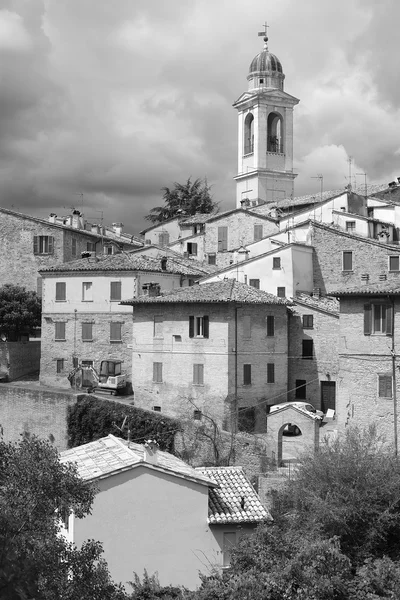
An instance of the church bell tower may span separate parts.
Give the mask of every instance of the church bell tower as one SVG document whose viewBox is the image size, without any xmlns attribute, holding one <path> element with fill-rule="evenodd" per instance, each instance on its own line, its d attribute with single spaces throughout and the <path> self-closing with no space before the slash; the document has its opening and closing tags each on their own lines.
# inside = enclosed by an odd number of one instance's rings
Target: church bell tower
<svg viewBox="0 0 400 600">
<path fill-rule="evenodd" d="M 236 207 L 276 202 L 279 206 L 279 200 L 293 196 L 293 187 L 296 174 L 293 173 L 293 109 L 300 101 L 284 91 L 284 75 L 281 63 L 277 57 L 268 51 L 268 37 L 262 32 L 264 39 L 264 48 L 251 62 L 248 77 L 248 91 L 243 93 L 233 105 L 238 111 L 238 173 L 235 178 L 237 185 Z"/>
</svg>

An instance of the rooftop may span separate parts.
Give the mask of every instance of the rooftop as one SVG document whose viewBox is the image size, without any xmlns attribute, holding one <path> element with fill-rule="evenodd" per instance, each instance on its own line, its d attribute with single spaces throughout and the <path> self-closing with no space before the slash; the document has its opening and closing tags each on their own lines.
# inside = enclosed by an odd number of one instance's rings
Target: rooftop
<svg viewBox="0 0 400 600">
<path fill-rule="evenodd" d="M 339 302 L 335 298 L 324 296 L 320 296 L 303 293 L 298 292 L 293 300 L 294 302 L 298 302 L 309 306 L 318 309 L 322 310 L 336 314 L 339 314 Z"/>
<path fill-rule="evenodd" d="M 334 291 L 330 291 L 328 295 L 336 297 L 345 296 L 380 295 L 400 295 L 400 281 L 385 281 L 380 283 L 368 283 L 364 285 L 352 286 L 354 287 L 344 286 Z"/>
<path fill-rule="evenodd" d="M 286 198 L 273 204 L 280 208 L 286 208 L 316 204 L 323 202 L 348 192 L 347 188 L 336 190 L 331 190 L 323 191 L 322 195 L 318 192 L 311 194 L 290 198 Z M 368 184 L 367 189 L 368 196 L 372 196 L 379 193 L 379 197 L 382 191 L 388 189 L 387 184 Z M 359 185 L 354 187 L 353 187 L 351 191 L 360 195 L 365 195 L 365 185 Z"/>
<path fill-rule="evenodd" d="M 79 476 L 86 481 L 92 481 L 104 478 L 140 465 L 146 465 L 164 471 L 208 485 L 213 485 L 213 480 L 195 470 L 183 461 L 169 453 L 157 450 L 157 465 L 146 461 L 144 446 L 136 443 L 127 441 L 109 434 L 108 436 L 86 444 L 64 451 L 60 453 L 60 462 L 63 464 L 71 462 L 76 464 Z"/>
<path fill-rule="evenodd" d="M 121 304 L 128 305 L 163 303 L 236 303 L 256 304 L 260 305 L 267 304 L 273 304 L 288 305 L 291 303 L 284 298 L 280 298 L 269 293 L 257 289 L 246 284 L 240 283 L 233 279 L 227 279 L 222 281 L 193 285 L 195 286 L 162 292 L 160 296 L 142 296 L 121 302 Z"/>
<path fill-rule="evenodd" d="M 151 257 L 140 254 L 123 252 L 125 253 L 85 258 L 58 264 L 54 266 L 42 268 L 39 272 L 53 272 L 57 273 L 64 272 L 100 272 L 107 271 L 111 272 L 120 271 L 131 271 L 162 272 L 185 275 L 202 276 L 210 272 L 199 265 L 193 264 L 195 260 L 165 256 L 166 264 L 163 270 L 160 258 Z"/>
<path fill-rule="evenodd" d="M 210 524 L 217 524 L 259 522 L 266 520 L 272 520 L 270 513 L 264 508 L 258 496 L 250 482 L 247 478 L 242 467 L 200 467 L 195 470 L 215 482 L 219 487 L 209 489 L 209 507 L 208 520 Z"/>
</svg>

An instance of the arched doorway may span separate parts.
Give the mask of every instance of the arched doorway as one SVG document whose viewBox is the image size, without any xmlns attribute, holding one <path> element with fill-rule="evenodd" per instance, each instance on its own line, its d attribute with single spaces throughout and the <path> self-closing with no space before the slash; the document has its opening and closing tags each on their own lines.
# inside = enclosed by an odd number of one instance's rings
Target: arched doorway
<svg viewBox="0 0 400 600">
<path fill-rule="evenodd" d="M 268 116 L 267 127 L 267 151 L 275 153 L 283 153 L 283 121 L 282 116 L 275 112 L 271 112 Z"/>
<path fill-rule="evenodd" d="M 246 116 L 244 126 L 245 124 L 244 131 L 244 154 L 249 154 L 254 152 L 254 117 L 252 113 L 250 113 Z"/>
</svg>

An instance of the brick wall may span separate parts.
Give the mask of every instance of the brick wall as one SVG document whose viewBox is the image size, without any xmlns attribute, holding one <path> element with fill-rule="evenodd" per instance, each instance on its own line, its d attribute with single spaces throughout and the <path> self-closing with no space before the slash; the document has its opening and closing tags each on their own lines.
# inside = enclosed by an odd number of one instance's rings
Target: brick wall
<svg viewBox="0 0 400 600">
<path fill-rule="evenodd" d="M 40 361 L 40 341 L 32 341 L 28 342 L 0 342 L 0 374 L 6 374 L 8 382 L 31 373 L 39 371 Z"/>
<path fill-rule="evenodd" d="M 310 305 L 306 305 L 296 301 L 289 318 L 289 354 L 288 397 L 289 401 L 299 400 L 309 402 L 314 405 L 316 409 L 321 409 L 321 381 L 337 382 L 338 372 L 339 316 L 317 308 Z M 313 344 L 313 359 L 305 359 L 302 355 L 303 349 L 302 340 L 311 340 Z M 297 398 L 303 390 L 296 390 L 296 380 L 306 381 L 306 398 Z M 312 328 L 303 327 L 303 315 L 312 316 Z"/>
<path fill-rule="evenodd" d="M 263 226 L 263 237 L 279 231 L 278 225 L 274 222 L 258 216 L 244 210 L 232 213 L 222 218 L 215 219 L 206 224 L 205 239 L 205 254 L 216 253 L 217 266 L 221 268 L 229 266 L 233 254 L 229 250 L 233 250 L 238 248 L 242 245 L 246 245 L 254 242 L 254 225 L 259 224 Z M 218 228 L 224 226 L 228 227 L 228 238 L 227 243 L 228 247 L 228 252 L 218 252 Z"/>
<path fill-rule="evenodd" d="M 95 369 L 99 369 L 101 360 L 110 359 L 123 360 L 123 372 L 126 372 L 128 381 L 131 381 L 131 365 L 132 351 L 128 347 L 132 342 L 132 315 L 126 312 L 122 313 L 77 313 L 76 314 L 66 313 L 49 314 L 45 313 L 42 316 L 42 352 L 40 366 L 40 380 L 42 384 L 70 389 L 70 384 L 67 377 L 73 366 L 72 355 L 78 356 L 79 362 L 83 360 L 93 360 Z M 110 321 L 122 323 L 122 342 L 110 342 Z M 82 341 L 82 322 L 93 322 L 93 342 Z M 55 341 L 55 325 L 57 321 L 65 322 L 66 334 L 66 341 Z M 57 373 L 57 359 L 64 359 L 64 368 L 61 373 Z"/>
<path fill-rule="evenodd" d="M 29 387 L 0 384 L 0 424 L 5 442 L 17 442 L 22 434 L 33 435 L 52 441 L 59 451 L 67 449 L 67 409 L 77 401 L 73 394 L 36 389 Z"/>
<path fill-rule="evenodd" d="M 197 408 L 215 419 L 219 425 L 230 429 L 235 413 L 235 372 L 236 366 L 235 343 L 235 309 L 228 305 L 168 305 L 164 304 L 156 307 L 143 305 L 134 308 L 132 370 L 132 379 L 136 405 L 149 409 L 158 406 L 167 414 L 177 417 L 188 417 Z M 256 431 L 262 431 L 265 425 L 266 404 L 276 404 L 276 397 L 286 396 L 287 376 L 287 312 L 284 305 L 246 306 L 238 309 L 237 395 L 239 408 L 259 405 L 256 409 Z M 209 316 L 209 338 L 189 338 L 189 315 Z M 204 364 L 204 385 L 193 385 L 193 364 Z M 266 335 L 266 315 L 275 316 L 275 334 L 272 338 Z M 154 337 L 154 316 L 163 317 L 163 337 Z M 162 363 L 162 383 L 153 382 L 153 363 Z M 275 364 L 275 382 L 267 383 L 267 363 Z M 251 365 L 251 384 L 244 385 L 244 364 Z M 245 320 L 252 325 L 250 337 L 246 337 Z"/>
<path fill-rule="evenodd" d="M 374 240 L 363 240 L 339 230 L 335 231 L 314 223 L 311 242 L 314 247 L 313 265 L 314 287 L 321 289 L 322 293 L 336 290 L 344 286 L 358 286 L 364 283 L 375 283 L 379 281 L 379 275 L 386 275 L 388 281 L 392 281 L 396 286 L 400 285 L 400 272 L 389 272 L 388 256 L 400 256 L 400 247 L 396 245 L 390 246 L 381 244 Z M 348 272 L 343 271 L 343 251 L 353 252 L 353 270 Z M 361 280 L 361 274 L 369 274 L 369 282 Z"/>
<path fill-rule="evenodd" d="M 391 377 L 393 373 L 392 348 L 392 337 L 378 334 L 364 335 L 364 306 L 366 302 L 372 303 L 381 299 L 370 296 L 366 298 L 341 298 L 339 362 L 340 378 L 339 376 L 337 401 L 338 411 L 338 428 L 342 429 L 349 425 L 364 427 L 373 423 L 377 425 L 381 433 L 385 435 L 388 442 L 394 442 L 394 407 L 393 394 L 388 397 L 379 397 L 378 379 L 380 374 Z M 395 304 L 394 331 L 395 353 L 399 353 L 400 329 L 400 299 L 396 297 Z M 396 397 L 400 398 L 399 366 L 400 360 L 396 357 L 395 365 L 396 379 Z M 398 417 L 398 427 L 400 432 L 400 421 Z"/>
</svg>

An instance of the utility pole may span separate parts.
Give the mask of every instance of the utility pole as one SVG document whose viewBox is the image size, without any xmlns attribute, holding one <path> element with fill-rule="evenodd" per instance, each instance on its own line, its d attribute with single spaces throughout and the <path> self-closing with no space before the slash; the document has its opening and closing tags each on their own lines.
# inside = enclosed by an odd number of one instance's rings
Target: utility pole
<svg viewBox="0 0 400 600">
<path fill-rule="evenodd" d="M 322 203 L 323 197 L 323 176 L 322 174 L 318 174 L 318 175 L 310 178 L 315 179 L 319 179 L 320 181 L 320 200 Z M 316 216 L 315 213 L 315 203 L 314 205 L 314 221 Z M 322 212 L 322 208 L 321 206 L 321 210 Z"/>
</svg>

